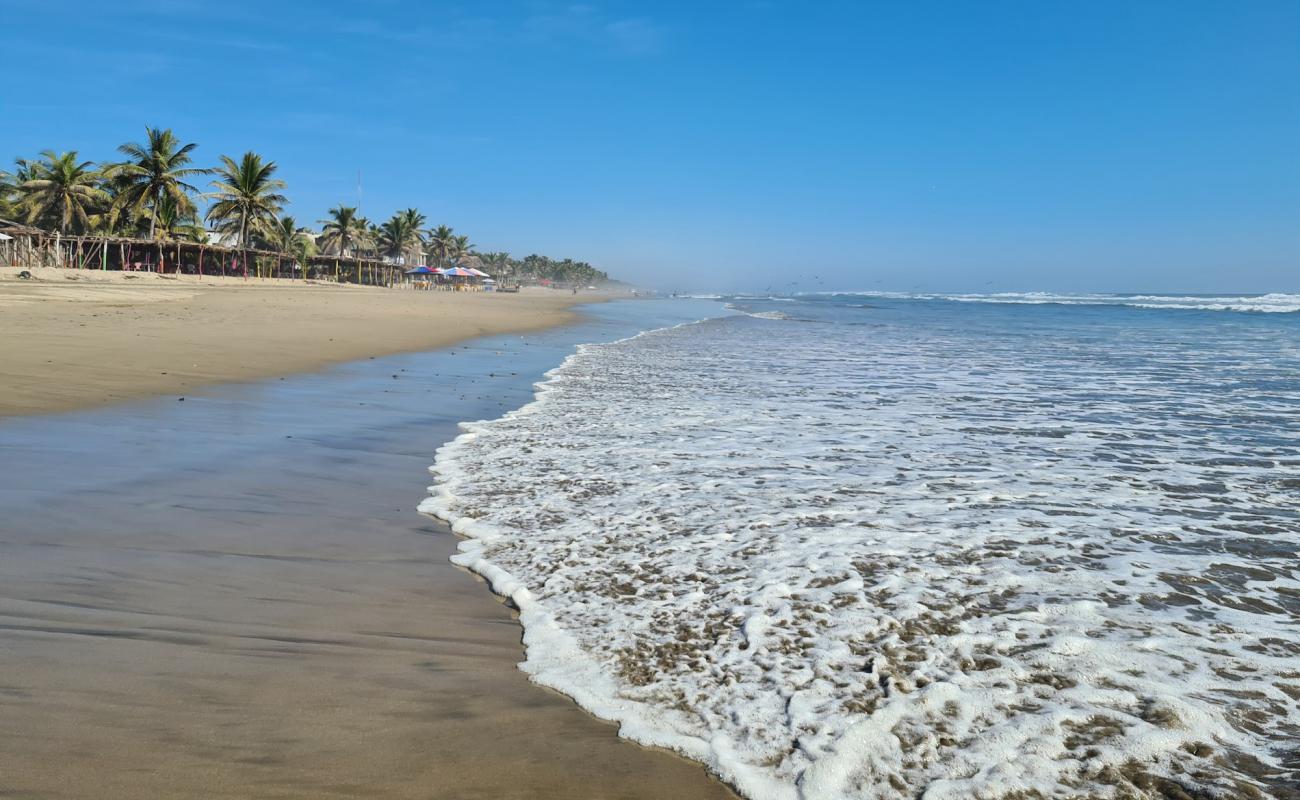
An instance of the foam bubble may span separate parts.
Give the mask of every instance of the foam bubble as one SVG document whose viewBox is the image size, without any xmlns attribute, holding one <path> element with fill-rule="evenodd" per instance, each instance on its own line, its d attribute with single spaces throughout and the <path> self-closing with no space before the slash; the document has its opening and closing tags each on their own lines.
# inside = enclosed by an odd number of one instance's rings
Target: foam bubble
<svg viewBox="0 0 1300 800">
<path fill-rule="evenodd" d="M 755 798 L 1161 797 L 1180 792 L 1246 798 L 1296 777 L 1292 744 L 1300 734 L 1300 583 L 1295 572 L 1300 543 L 1300 398 L 1294 342 L 1223 339 L 1175 343 L 1129 336 L 960 338 L 926 330 L 783 325 L 780 347 L 758 347 L 772 323 L 738 315 L 579 349 L 539 387 L 536 402 L 499 420 L 474 424 L 437 454 L 434 495 L 421 506 L 468 537 L 455 561 L 482 574 L 522 611 L 529 675 L 620 725 L 623 736 L 682 751 Z"/>
</svg>

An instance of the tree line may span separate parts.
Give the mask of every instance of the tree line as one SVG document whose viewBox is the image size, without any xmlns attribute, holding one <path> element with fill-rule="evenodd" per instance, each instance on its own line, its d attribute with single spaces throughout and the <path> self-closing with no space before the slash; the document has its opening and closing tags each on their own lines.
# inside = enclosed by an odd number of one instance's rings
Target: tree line
<svg viewBox="0 0 1300 800">
<path fill-rule="evenodd" d="M 214 168 L 194 165 L 195 143 L 184 143 L 169 129 L 146 128 L 146 140 L 119 145 L 120 160 L 99 162 L 81 159 L 77 151 L 44 151 L 36 159 L 16 159 L 12 172 L 0 170 L 0 217 L 68 235 L 123 236 L 163 241 L 210 242 L 209 228 L 235 247 L 275 251 L 302 263 L 316 255 L 399 260 L 408 265 L 427 263 L 441 267 L 475 265 L 505 281 L 606 282 L 609 276 L 585 262 L 534 255 L 518 259 L 505 252 L 479 252 L 469 238 L 444 225 L 426 228 L 426 217 L 413 207 L 398 211 L 379 225 L 360 215 L 356 207 L 341 204 L 329 210 L 318 236 L 286 213 L 285 183 L 276 176 L 277 164 L 250 150 L 237 160 L 223 154 Z M 206 192 L 194 183 L 209 178 Z"/>
</svg>

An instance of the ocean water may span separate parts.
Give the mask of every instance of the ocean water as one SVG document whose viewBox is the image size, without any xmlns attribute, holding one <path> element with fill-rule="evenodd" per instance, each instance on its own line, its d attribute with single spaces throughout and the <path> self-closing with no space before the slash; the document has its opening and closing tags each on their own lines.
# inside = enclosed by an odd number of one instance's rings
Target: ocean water
<svg viewBox="0 0 1300 800">
<path fill-rule="evenodd" d="M 750 798 L 1135 798 L 1300 797 L 1300 315 L 1298 296 L 891 296 L 863 293 L 732 299 L 728 309 L 698 301 L 700 321 L 580 348 L 541 383 L 534 402 L 497 420 L 472 423 L 437 455 L 431 496 L 420 509 L 447 519 L 465 537 L 457 562 L 480 573 L 521 609 L 529 674 L 621 726 L 622 735 L 699 759 Z"/>
</svg>

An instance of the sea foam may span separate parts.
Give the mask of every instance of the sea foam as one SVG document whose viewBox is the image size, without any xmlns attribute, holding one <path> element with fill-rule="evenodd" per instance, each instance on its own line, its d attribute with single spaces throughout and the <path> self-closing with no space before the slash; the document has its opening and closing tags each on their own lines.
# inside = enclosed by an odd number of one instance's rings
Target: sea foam
<svg viewBox="0 0 1300 800">
<path fill-rule="evenodd" d="M 1300 534 L 1300 413 L 1292 363 L 1251 343 L 1170 349 L 1131 340 L 965 339 L 927 331 L 854 328 L 827 337 L 824 326 L 738 315 L 581 348 L 539 386 L 535 402 L 497 421 L 473 423 L 437 454 L 433 495 L 420 506 L 467 537 L 454 561 L 479 573 L 519 607 L 527 652 L 524 671 L 620 726 L 621 735 L 697 759 L 752 798 L 989 798 L 1253 797 L 1296 778 L 1294 742 L 1300 734 L 1300 584 L 1295 573 Z"/>
<path fill-rule="evenodd" d="M 845 295 L 898 300 L 944 300 L 958 302 L 1021 305 L 1048 305 L 1121 306 L 1138 308 L 1265 313 L 1300 313 L 1300 294 L 1277 293 L 1229 295 L 1172 295 L 1032 292 L 968 293 L 923 293 L 864 291 L 860 292 L 817 292 L 810 295 Z"/>
</svg>

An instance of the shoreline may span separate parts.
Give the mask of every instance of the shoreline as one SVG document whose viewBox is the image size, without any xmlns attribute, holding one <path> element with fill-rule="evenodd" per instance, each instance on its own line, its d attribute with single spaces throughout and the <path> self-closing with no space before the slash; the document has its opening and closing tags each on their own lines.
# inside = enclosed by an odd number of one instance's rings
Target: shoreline
<svg viewBox="0 0 1300 800">
<path fill-rule="evenodd" d="M 557 374 L 583 351 L 579 348 L 537 382 L 531 400 L 500 417 L 461 425 L 462 433 L 441 445 L 429 470 L 433 480 L 429 495 L 418 505 L 418 511 L 457 537 L 458 543 L 450 562 L 476 577 L 501 602 L 513 608 L 512 616 L 521 629 L 525 659 L 518 665 L 534 684 L 561 694 L 594 718 L 618 727 L 618 737 L 643 747 L 666 751 L 702 766 L 708 774 L 741 797 L 796 798 L 799 789 L 775 779 L 743 761 L 724 757 L 714 742 L 693 732 L 691 716 L 622 695 L 612 687 L 601 666 L 557 620 L 553 610 L 539 596 L 538 589 L 485 554 L 491 540 L 508 535 L 476 513 L 467 513 L 458 506 L 455 491 L 462 472 L 456 458 L 458 450 L 504 419 L 527 416 L 544 405 L 546 395 L 557 388 Z M 637 331 L 631 338 L 705 320 Z M 602 342 L 607 345 L 625 339 Z"/>
<path fill-rule="evenodd" d="M 449 560 L 459 541 L 448 528 L 414 512 L 435 447 L 455 436 L 459 421 L 495 416 L 532 398 L 532 383 L 595 324 L 580 329 L 480 338 L 449 349 L 366 360 L 285 380 L 216 386 L 183 404 L 161 398 L 61 415 L 0 419 L 0 440 L 21 473 L 0 490 L 0 675 L 0 710 L 10 722 L 0 736 L 6 759 L 0 790 L 34 797 L 321 797 L 346 793 L 380 797 L 508 797 L 735 798 L 697 763 L 619 738 L 615 727 L 588 714 L 567 697 L 530 682 L 516 664 L 523 659 L 520 625 L 508 606 Z"/>
<path fill-rule="evenodd" d="M 518 294 L 426 292 L 277 280 L 181 276 L 60 269 L 34 270 L 37 280 L 17 280 L 14 267 L 0 269 L 0 338 L 9 345 L 1 365 L 6 379 L 0 387 L 0 417 L 36 415 L 81 410 L 155 396 L 181 397 L 214 385 L 280 378 L 358 360 L 438 349 L 483 336 L 532 332 L 571 323 L 579 317 L 572 307 L 618 297 L 612 293 L 571 294 L 535 288 Z"/>
</svg>

